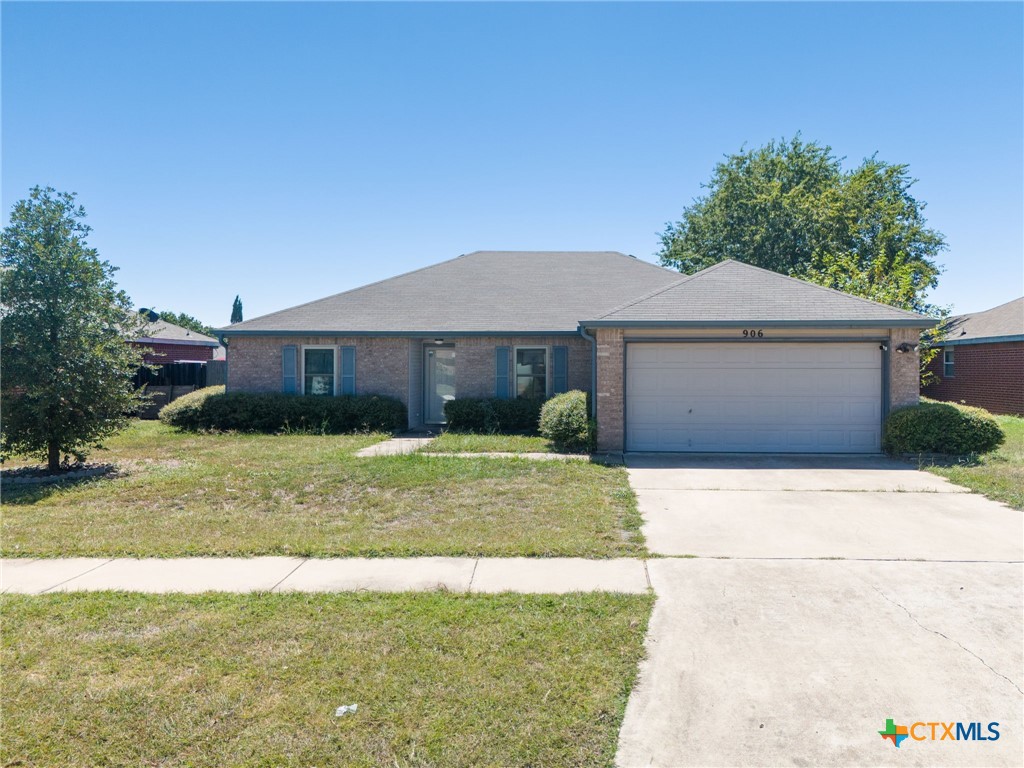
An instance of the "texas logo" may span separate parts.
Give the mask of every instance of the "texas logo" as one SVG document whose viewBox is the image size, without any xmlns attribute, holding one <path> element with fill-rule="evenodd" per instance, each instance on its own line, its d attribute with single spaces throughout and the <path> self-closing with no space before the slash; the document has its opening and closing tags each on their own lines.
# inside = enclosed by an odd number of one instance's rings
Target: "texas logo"
<svg viewBox="0 0 1024 768">
<path fill-rule="evenodd" d="M 893 719 L 886 719 L 886 728 L 878 732 L 884 740 L 890 740 L 897 749 L 909 737 L 915 741 L 923 741 L 927 740 L 938 741 L 948 740 L 953 741 L 971 740 L 976 741 L 994 741 L 999 739 L 998 722 L 990 722 L 987 726 L 987 735 L 983 735 L 981 722 L 964 723 L 960 722 L 916 722 L 908 727 L 895 724 Z"/>
<path fill-rule="evenodd" d="M 886 719 L 886 729 L 878 732 L 884 739 L 891 740 L 895 747 L 899 748 L 901 744 L 908 736 L 908 727 L 895 725 L 893 719 Z"/>
</svg>

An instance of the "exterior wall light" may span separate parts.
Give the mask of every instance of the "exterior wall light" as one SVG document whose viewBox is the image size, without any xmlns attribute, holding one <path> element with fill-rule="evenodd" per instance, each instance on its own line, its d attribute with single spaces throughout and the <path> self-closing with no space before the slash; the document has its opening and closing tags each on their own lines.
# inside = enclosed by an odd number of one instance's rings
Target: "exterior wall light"
<svg viewBox="0 0 1024 768">
<path fill-rule="evenodd" d="M 911 344 L 907 342 L 904 342 L 896 347 L 896 352 L 903 354 L 914 351 L 918 350 L 919 345 L 915 344 Z"/>
</svg>

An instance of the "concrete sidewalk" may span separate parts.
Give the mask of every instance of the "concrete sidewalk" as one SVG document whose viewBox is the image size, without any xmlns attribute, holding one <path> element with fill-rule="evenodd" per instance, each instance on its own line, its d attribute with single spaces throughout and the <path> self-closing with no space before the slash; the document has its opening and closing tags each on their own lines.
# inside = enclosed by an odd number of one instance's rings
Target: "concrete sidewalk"
<svg viewBox="0 0 1024 768">
<path fill-rule="evenodd" d="M 323 592 L 364 590 L 379 591 L 423 591 L 441 589 L 457 592 L 494 593 L 506 591 L 528 593 L 557 593 L 596 591 L 643 593 L 649 589 L 645 562 L 638 559 L 593 560 L 573 558 L 369 558 L 311 559 L 284 557 L 233 558 L 130 559 L 126 558 L 0 559 L 0 591 L 7 593 L 38 594 L 53 592 L 113 590 L 157 593 L 223 591 L 230 592 L 279 591 Z"/>
</svg>

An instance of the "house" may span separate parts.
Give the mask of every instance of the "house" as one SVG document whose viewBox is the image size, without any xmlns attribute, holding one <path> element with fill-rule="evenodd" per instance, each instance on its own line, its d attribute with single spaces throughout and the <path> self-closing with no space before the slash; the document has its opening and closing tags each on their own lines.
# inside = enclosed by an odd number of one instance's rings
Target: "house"
<svg viewBox="0 0 1024 768">
<path fill-rule="evenodd" d="M 155 418 L 160 408 L 172 400 L 197 388 L 212 384 L 207 370 L 211 362 L 223 355 L 223 349 L 217 339 L 157 318 L 147 323 L 140 336 L 132 341 L 134 345 L 145 349 L 144 362 L 147 366 L 139 369 L 135 377 L 135 387 L 145 386 L 151 398 L 149 404 L 143 407 L 139 415 L 143 418 Z"/>
<path fill-rule="evenodd" d="M 951 317 L 944 325 L 947 336 L 940 344 L 941 350 L 929 364 L 929 370 L 938 378 L 926 387 L 924 394 L 936 400 L 959 402 L 984 408 L 998 414 L 1024 415 L 1024 297 L 982 312 Z"/>
<path fill-rule="evenodd" d="M 179 362 L 206 362 L 214 359 L 220 345 L 217 339 L 168 322 L 161 319 L 156 319 L 146 325 L 139 337 L 133 340 L 135 345 L 147 348 L 145 363 L 156 365 Z"/>
<path fill-rule="evenodd" d="M 878 452 L 882 419 L 891 408 L 918 402 L 918 336 L 933 320 L 730 260 L 687 277 L 616 252 L 517 252 L 479 251 L 399 276 L 231 326 L 220 331 L 228 341 L 228 391 L 318 394 L 382 394 L 400 398 L 408 407 L 410 429 L 444 424 L 444 402 L 457 397 L 540 398 L 571 389 L 590 391 L 598 427 L 598 449 L 605 451 L 785 452 Z"/>
</svg>

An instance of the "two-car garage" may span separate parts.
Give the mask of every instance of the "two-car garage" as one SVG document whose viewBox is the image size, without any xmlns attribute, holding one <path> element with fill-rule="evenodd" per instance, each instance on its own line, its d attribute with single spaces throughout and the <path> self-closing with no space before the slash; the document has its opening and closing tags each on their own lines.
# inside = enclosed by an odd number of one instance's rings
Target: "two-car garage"
<svg viewBox="0 0 1024 768">
<path fill-rule="evenodd" d="M 883 346 L 877 341 L 784 341 L 736 340 L 630 342 L 626 344 L 625 447 L 627 451 L 819 453 L 873 453 L 879 451 L 883 403 Z"/>
</svg>

